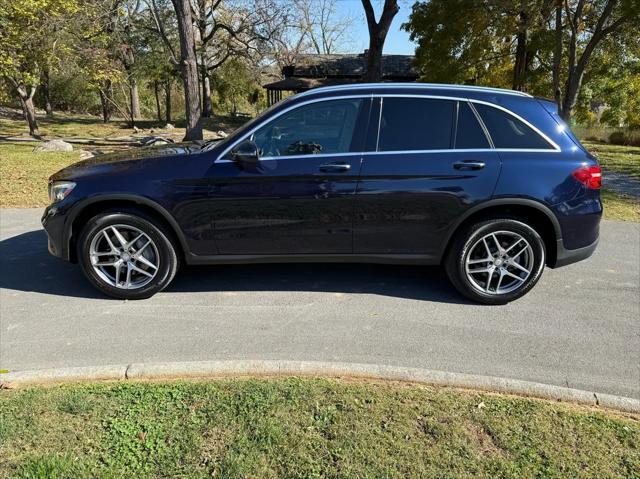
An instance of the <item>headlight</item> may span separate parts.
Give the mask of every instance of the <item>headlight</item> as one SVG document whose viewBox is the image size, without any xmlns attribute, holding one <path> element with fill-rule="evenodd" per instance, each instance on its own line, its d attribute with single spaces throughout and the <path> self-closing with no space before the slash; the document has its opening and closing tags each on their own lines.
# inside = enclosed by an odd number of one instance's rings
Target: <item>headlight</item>
<svg viewBox="0 0 640 479">
<path fill-rule="evenodd" d="M 62 200 L 68 196 L 75 187 L 77 183 L 65 181 L 58 181 L 49 183 L 49 198 L 52 203 L 58 202 Z"/>
</svg>

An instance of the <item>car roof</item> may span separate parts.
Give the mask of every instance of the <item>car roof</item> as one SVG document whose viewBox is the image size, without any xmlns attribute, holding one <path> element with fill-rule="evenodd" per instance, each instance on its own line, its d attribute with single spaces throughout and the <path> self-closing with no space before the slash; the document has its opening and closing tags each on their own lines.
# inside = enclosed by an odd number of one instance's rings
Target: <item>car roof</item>
<svg viewBox="0 0 640 479">
<path fill-rule="evenodd" d="M 432 83 L 360 83 L 322 87 L 306 91 L 297 95 L 296 98 L 315 96 L 333 96 L 339 94 L 356 94 L 361 93 L 384 94 L 425 94 L 472 97 L 479 98 L 485 96 L 495 98 L 504 96 L 533 98 L 533 96 L 524 92 L 506 89 L 469 85 L 463 85 Z"/>
</svg>

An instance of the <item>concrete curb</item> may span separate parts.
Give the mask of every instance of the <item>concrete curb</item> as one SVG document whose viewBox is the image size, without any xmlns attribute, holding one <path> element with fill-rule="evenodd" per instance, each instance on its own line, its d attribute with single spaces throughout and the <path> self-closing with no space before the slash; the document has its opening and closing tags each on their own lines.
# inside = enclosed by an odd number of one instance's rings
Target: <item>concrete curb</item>
<svg viewBox="0 0 640 479">
<path fill-rule="evenodd" d="M 135 363 L 127 365 L 116 365 L 36 370 L 11 372 L 0 375 L 0 383 L 6 386 L 48 382 L 63 382 L 81 380 L 112 380 L 178 378 L 274 375 L 285 376 L 322 376 L 337 377 L 344 376 L 413 382 L 514 394 L 603 407 L 640 414 L 640 400 L 624 397 L 526 381 L 488 376 L 438 371 L 416 368 L 353 363 L 273 360 L 226 360 L 221 361 L 172 362 L 168 363 Z"/>
</svg>

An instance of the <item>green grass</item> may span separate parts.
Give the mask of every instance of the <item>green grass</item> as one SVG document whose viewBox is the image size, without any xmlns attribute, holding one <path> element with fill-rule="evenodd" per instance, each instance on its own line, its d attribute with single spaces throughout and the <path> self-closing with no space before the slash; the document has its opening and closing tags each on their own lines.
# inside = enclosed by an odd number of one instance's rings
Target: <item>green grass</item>
<svg viewBox="0 0 640 479">
<path fill-rule="evenodd" d="M 640 179 L 640 147 L 614 145 L 589 141 L 583 141 L 584 146 L 592 153 L 597 156 L 601 165 L 605 172 L 612 171 L 625 174 Z"/>
<path fill-rule="evenodd" d="M 228 380 L 208 382 L 136 382 L 85 384 L 3 391 L 0 395 L 0 477 L 60 478 L 105 477 L 265 478 L 360 477 L 514 477 L 640 477 L 640 417 L 539 400 L 416 385 L 291 378 L 274 380 Z"/>
<path fill-rule="evenodd" d="M 604 207 L 604 218 L 612 220 L 640 222 L 640 200 L 639 200 L 627 195 L 620 195 L 609 190 L 604 189 L 601 193 Z"/>
<path fill-rule="evenodd" d="M 74 138 L 105 137 L 124 136 L 129 135 L 133 132 L 128 126 L 126 122 L 117 120 L 106 124 L 102 123 L 99 119 L 94 117 L 77 115 L 58 114 L 52 119 L 48 119 L 44 116 L 38 117 L 38 122 L 40 134 L 46 138 Z M 24 119 L 18 119 L 0 118 L 0 130 L 3 136 L 28 136 L 29 132 Z M 142 123 L 147 127 L 147 121 Z"/>
<path fill-rule="evenodd" d="M 38 144 L 34 142 L 4 143 L 3 141 L 0 145 L 0 207 L 6 208 L 13 207 L 21 208 L 46 206 L 48 202 L 47 184 L 49 176 L 66 166 L 79 160 L 79 152 L 57 152 L 35 153 L 32 149 Z"/>
<path fill-rule="evenodd" d="M 79 152 L 63 153 L 56 152 L 36 153 L 32 150 L 39 143 L 35 141 L 14 141 L 6 140 L 0 142 L 0 207 L 43 207 L 48 204 L 47 183 L 49 176 L 66 166 L 79 160 Z M 116 137 L 129 136 L 134 133 L 124 121 L 115 120 L 105 125 L 96 117 L 76 115 L 56 114 L 52 120 L 43 116 L 38 118 L 41 133 L 46 139 L 59 138 L 75 139 L 82 138 L 98 138 L 111 139 Z M 204 120 L 205 130 L 205 137 L 210 136 L 220 130 L 231 132 L 246 120 L 218 116 Z M 30 139 L 23 119 L 15 118 L 0 118 L 0 137 L 18 137 L 25 140 Z M 162 134 L 169 132 L 174 139 L 179 140 L 184 136 L 183 121 L 178 121 L 174 130 L 162 130 Z M 156 128 L 163 125 L 156 121 L 146 120 L 137 122 L 140 128 Z M 115 143 L 97 147 L 105 153 L 117 147 Z M 75 144 L 74 149 L 86 149 L 91 150 L 96 147 Z M 137 134 L 141 136 L 148 135 L 150 131 Z"/>
</svg>

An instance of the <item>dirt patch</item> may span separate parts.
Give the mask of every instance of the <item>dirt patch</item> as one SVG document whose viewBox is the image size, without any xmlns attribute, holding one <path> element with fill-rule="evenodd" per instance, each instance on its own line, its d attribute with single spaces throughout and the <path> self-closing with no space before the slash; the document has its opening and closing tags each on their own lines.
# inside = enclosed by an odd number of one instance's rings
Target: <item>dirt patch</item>
<svg viewBox="0 0 640 479">
<path fill-rule="evenodd" d="M 484 457 L 508 458 L 509 454 L 507 450 L 503 449 L 500 445 L 499 440 L 488 430 L 483 426 L 466 420 L 465 426 L 467 437 L 470 443 L 476 451 L 477 451 Z"/>
</svg>

